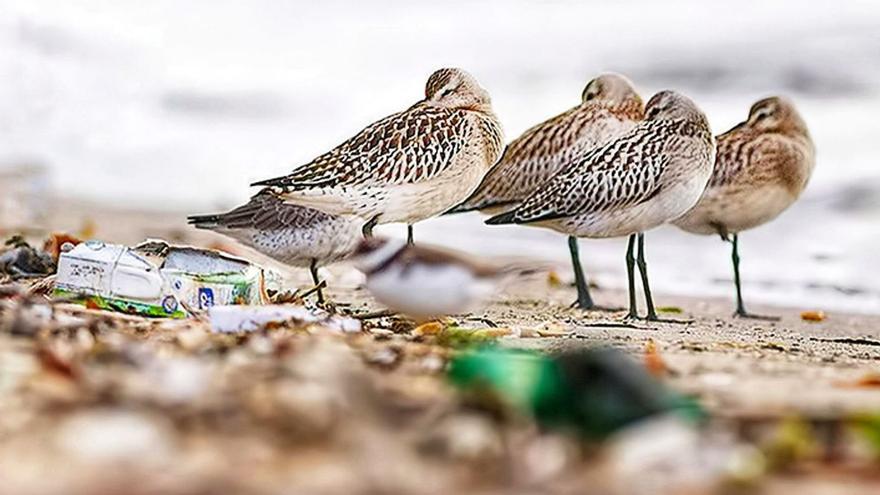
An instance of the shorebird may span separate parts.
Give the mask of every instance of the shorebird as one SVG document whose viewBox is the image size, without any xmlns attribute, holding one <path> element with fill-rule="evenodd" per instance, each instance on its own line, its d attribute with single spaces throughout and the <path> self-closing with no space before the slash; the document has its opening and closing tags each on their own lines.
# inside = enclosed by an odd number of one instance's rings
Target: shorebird
<svg viewBox="0 0 880 495">
<path fill-rule="evenodd" d="M 357 248 L 352 258 L 355 266 L 366 275 L 366 287 L 376 300 L 390 309 L 408 316 L 418 321 L 426 321 L 444 316 L 467 313 L 478 308 L 499 289 L 502 284 L 512 276 L 537 270 L 520 264 L 493 265 L 460 253 L 436 247 L 409 244 L 397 239 L 371 237 L 363 240 Z"/>
<path fill-rule="evenodd" d="M 460 69 L 445 68 L 434 72 L 427 81 L 424 99 L 405 110 L 373 123 L 352 138 L 283 177 L 261 181 L 252 185 L 269 186 L 290 203 L 314 208 L 333 215 L 354 214 L 367 220 L 364 229 L 365 236 L 371 236 L 373 225 L 401 222 L 408 225 L 408 240 L 412 243 L 412 225 L 416 222 L 441 214 L 465 199 L 474 191 L 485 174 L 500 159 L 504 140 L 501 124 L 493 112 L 489 95 L 470 74 Z"/>
<path fill-rule="evenodd" d="M 577 237 L 600 238 L 629 236 L 626 260 L 629 286 L 629 317 L 637 318 L 634 266 L 638 263 L 647 305 L 647 320 L 658 320 L 651 296 L 644 253 L 644 232 L 679 217 L 697 203 L 711 175 L 714 161 L 714 141 L 706 117 L 690 99 L 671 91 L 662 91 L 651 98 L 646 106 L 646 118 L 628 133 L 587 153 L 576 163 L 559 173 L 513 210 L 490 218 L 487 224 L 531 223 Z M 632 255 L 638 242 L 638 260 Z"/>
<path fill-rule="evenodd" d="M 591 80 L 583 90 L 580 104 L 527 130 L 507 147 L 500 161 L 491 169 L 475 192 L 466 200 L 448 213 L 456 213 L 476 210 L 492 214 L 513 208 L 566 166 L 575 162 L 589 150 L 603 144 L 631 130 L 644 116 L 643 102 L 630 81 L 619 74 L 604 74 Z M 581 267 L 576 236 L 568 236 L 568 243 L 578 295 L 575 305 L 582 309 L 595 309 L 586 278 Z"/>
<path fill-rule="evenodd" d="M 813 170 L 815 162 L 814 146 L 805 123 L 791 102 L 778 96 L 757 101 L 750 109 L 748 119 L 717 137 L 717 154 L 715 168 L 708 186 L 697 205 L 673 223 L 687 232 L 706 235 L 717 234 L 724 240 L 732 243 L 732 259 L 736 293 L 736 316 L 762 318 L 751 314 L 744 309 L 739 266 L 738 233 L 764 224 L 775 218 L 796 201 L 806 186 Z"/>
<path fill-rule="evenodd" d="M 322 283 L 318 274 L 319 267 L 344 259 L 354 252 L 360 240 L 364 220 L 354 215 L 335 216 L 310 208 L 288 204 L 267 188 L 256 195 L 247 203 L 226 213 L 211 215 L 190 216 L 187 221 L 197 228 L 218 232 L 234 239 L 278 261 L 291 266 L 308 267 L 317 291 L 319 302 L 324 302 Z"/>
</svg>

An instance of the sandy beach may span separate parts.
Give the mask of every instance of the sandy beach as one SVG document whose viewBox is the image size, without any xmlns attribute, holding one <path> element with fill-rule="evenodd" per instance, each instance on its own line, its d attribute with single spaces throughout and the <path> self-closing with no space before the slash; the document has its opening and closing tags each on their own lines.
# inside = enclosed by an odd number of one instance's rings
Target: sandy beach
<svg viewBox="0 0 880 495">
<path fill-rule="evenodd" d="M 880 316 L 827 312 L 822 322 L 802 320 L 801 312 L 820 310 L 809 306 L 788 308 L 767 306 L 753 300 L 748 307 L 757 314 L 781 316 L 779 322 L 734 318 L 732 299 L 655 295 L 658 307 L 676 310 L 662 314 L 664 318 L 693 321 L 683 324 L 635 322 L 632 327 L 595 327 L 621 321 L 624 313 L 585 312 L 567 308 L 576 296 L 574 288 L 562 283 L 550 283 L 546 274 L 516 280 L 479 315 L 500 327 L 517 329 L 546 324 L 572 333 L 564 338 L 510 340 L 510 345 L 553 349 L 606 342 L 638 354 L 649 340 L 655 341 L 673 369 L 677 384 L 704 395 L 724 411 L 825 414 L 842 411 L 880 410 L 880 391 L 854 390 L 839 386 L 876 370 L 880 361 Z M 280 271 L 285 276 L 284 289 L 309 288 L 308 270 L 286 267 L 222 236 L 186 226 L 184 212 L 155 212 L 135 211 L 67 200 L 54 208 L 49 230 L 74 232 L 86 224 L 94 228 L 94 238 L 131 245 L 151 237 L 180 243 L 224 249 Z M 359 286 L 363 277 L 345 262 L 325 269 L 331 298 L 344 310 L 369 312 L 380 309 Z M 597 304 L 608 307 L 624 307 L 626 292 L 593 287 Z M 569 267 L 561 265 L 558 272 L 564 273 Z M 472 326 L 486 326 L 474 320 Z"/>
<path fill-rule="evenodd" d="M 612 493 L 641 493 L 591 461 L 582 469 L 580 453 L 556 467 L 549 479 L 539 475 L 552 452 L 517 476 L 508 471 L 529 462 L 528 453 L 548 439 L 520 426 L 467 426 L 474 417 L 461 408 L 442 376 L 443 362 L 458 352 L 411 333 L 412 325 L 390 317 L 367 320 L 365 333 L 342 338 L 281 328 L 235 339 L 208 334 L 204 321 L 120 320 L 111 313 L 89 312 L 105 324 L 84 334 L 54 331 L 32 340 L 0 335 L 4 355 L 17 357 L 54 350 L 61 361 L 38 373 L 17 386 L 6 386 L 7 412 L 16 410 L 0 427 L 7 447 L 0 449 L 0 474 L 17 465 L 44 466 L 32 472 L 18 470 L 11 480 L 18 493 L 51 493 L 53 484 L 30 476 L 44 468 L 58 469 L 57 482 L 72 486 L 70 493 L 93 493 L 95 489 L 113 490 L 119 480 L 142 479 L 146 488 L 158 482 L 143 466 L 130 467 L 118 478 L 101 478 L 108 465 L 101 448 L 82 438 L 73 441 L 76 449 L 97 449 L 96 457 L 79 468 L 60 468 L 57 448 L 47 450 L 46 435 L 64 435 L 66 424 L 78 421 L 103 433 L 119 420 L 123 429 L 146 430 L 132 441 L 163 452 L 171 442 L 175 467 L 167 472 L 168 493 L 193 493 L 230 482 L 239 473 L 259 473 L 235 486 L 242 493 L 270 493 L 279 483 L 326 492 L 388 490 L 395 493 L 442 493 L 451 489 L 496 493 L 504 484 L 518 492 L 577 493 L 586 482 Z M 821 321 L 806 321 L 801 314 L 816 307 L 782 308 L 752 303 L 750 310 L 782 317 L 774 322 L 733 318 L 731 300 L 655 295 L 663 317 L 680 321 L 672 323 L 624 322 L 623 313 L 585 312 L 568 308 L 575 289 L 542 273 L 516 280 L 477 314 L 453 317 L 459 327 L 492 330 L 500 346 L 550 353 L 600 346 L 619 348 L 638 361 L 654 359 L 662 363 L 662 381 L 676 391 L 695 397 L 720 429 L 759 446 L 779 442 L 795 467 L 772 470 L 739 488 L 747 493 L 873 493 L 880 484 L 863 448 L 845 426 L 852 418 L 880 411 L 877 364 L 880 359 L 880 318 L 827 311 Z M 68 200 L 53 208 L 46 229 L 73 232 L 86 228 L 97 239 L 130 244 L 151 237 L 228 250 L 283 271 L 280 266 L 215 235 L 186 227 L 183 214 L 133 211 Z M 256 404 L 232 390 L 259 390 L 283 376 L 272 370 L 290 352 L 292 362 L 324 362 L 306 374 L 320 386 L 308 400 L 300 390 L 290 398 L 295 405 L 282 406 L 278 388 L 266 389 Z M 344 263 L 325 270 L 330 296 L 342 314 L 363 314 L 381 309 L 361 287 L 361 275 Z M 138 349 L 170 361 L 182 381 L 158 382 L 149 390 L 134 384 L 159 379 L 152 367 L 117 369 L 113 355 Z M 408 450 L 413 439 L 443 435 L 444 428 L 474 444 L 438 464 Z M 324 389 L 341 393 L 365 378 L 379 390 L 375 396 L 345 395 L 353 402 L 323 422 Z M 188 381 L 208 369 L 231 390 L 209 388 L 183 409 L 162 394 L 195 394 Z M 369 419 L 373 407 L 390 408 L 405 418 L 399 431 Z M 787 439 L 776 431 L 791 424 L 810 425 L 810 442 Z M 624 303 L 625 293 L 598 287 L 593 289 L 598 303 L 611 306 Z M 284 289 L 310 286 L 306 270 L 286 270 Z M 219 407 L 237 409 L 238 426 L 211 419 Z M 387 462 L 365 461 L 378 450 L 391 449 Z M 267 442 L 249 421 L 266 422 L 259 427 L 278 438 Z M 329 479 L 302 468 L 302 461 L 322 467 Z M 108 348 L 108 361 L 94 361 L 97 344 Z M 719 493 L 698 483 L 687 493 Z M 436 482 L 428 488 L 415 480 L 428 475 Z M 564 436 L 557 448 L 566 453 L 571 446 Z M 493 441 L 514 442 L 496 452 Z M 308 436 L 289 422 L 307 424 Z M 102 399 L 110 382 L 118 391 Z M 389 475 L 390 462 L 404 471 Z M 245 464 L 260 466 L 256 471 L 242 471 Z"/>
</svg>

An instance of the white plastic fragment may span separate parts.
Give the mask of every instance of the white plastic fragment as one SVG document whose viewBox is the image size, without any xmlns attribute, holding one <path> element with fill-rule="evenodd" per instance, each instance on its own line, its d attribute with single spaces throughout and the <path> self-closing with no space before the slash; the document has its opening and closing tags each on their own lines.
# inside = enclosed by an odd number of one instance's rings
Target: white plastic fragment
<svg viewBox="0 0 880 495">
<path fill-rule="evenodd" d="M 361 322 L 355 319 L 338 316 L 331 316 L 320 310 L 314 310 L 301 306 L 279 305 L 253 306 L 225 305 L 227 306 L 212 306 L 208 311 L 212 332 L 218 333 L 249 332 L 257 330 L 271 323 L 278 323 L 291 322 L 303 325 L 307 324 L 320 323 L 329 330 L 344 333 L 356 333 L 361 331 Z"/>
<path fill-rule="evenodd" d="M 62 253 L 59 260 L 54 290 L 55 295 L 71 297 L 90 302 L 99 308 L 150 316 L 183 318 L 193 310 L 202 310 L 216 304 L 261 304 L 266 302 L 265 289 L 268 279 L 275 279 L 275 274 L 245 260 L 217 251 L 186 246 L 175 246 L 159 240 L 148 240 L 134 247 L 105 243 L 93 240 L 82 243 Z"/>
</svg>

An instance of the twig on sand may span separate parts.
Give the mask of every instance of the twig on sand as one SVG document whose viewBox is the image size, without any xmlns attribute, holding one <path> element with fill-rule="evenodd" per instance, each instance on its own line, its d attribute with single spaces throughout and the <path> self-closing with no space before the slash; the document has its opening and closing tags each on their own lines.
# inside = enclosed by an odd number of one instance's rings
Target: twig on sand
<svg viewBox="0 0 880 495">
<path fill-rule="evenodd" d="M 627 328 L 641 330 L 653 330 L 653 328 L 638 326 L 634 324 L 626 322 L 598 322 L 594 323 L 579 323 L 580 326 L 588 327 L 609 328 Z"/>
<path fill-rule="evenodd" d="M 486 324 L 489 328 L 497 328 L 499 325 L 490 319 L 484 317 L 474 316 L 469 316 L 464 318 L 465 320 L 476 321 Z"/>
<path fill-rule="evenodd" d="M 351 317 L 359 320 L 363 320 L 374 319 L 393 316 L 397 315 L 397 313 L 389 309 L 384 309 L 375 311 L 358 314 L 351 315 Z"/>
<path fill-rule="evenodd" d="M 299 294 L 299 298 L 304 299 L 310 295 L 316 292 L 325 288 L 326 287 L 326 283 L 325 281 L 321 281 L 321 282 L 307 290 L 300 295 Z"/>
</svg>

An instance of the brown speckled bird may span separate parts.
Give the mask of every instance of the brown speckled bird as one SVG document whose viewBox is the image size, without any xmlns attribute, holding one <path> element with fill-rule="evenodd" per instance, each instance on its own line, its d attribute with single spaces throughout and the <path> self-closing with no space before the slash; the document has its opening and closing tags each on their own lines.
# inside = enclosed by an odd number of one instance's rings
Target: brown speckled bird
<svg viewBox="0 0 880 495">
<path fill-rule="evenodd" d="M 583 90 L 580 104 L 527 130 L 507 147 L 499 163 L 492 168 L 472 196 L 448 213 L 454 213 L 478 210 L 484 213 L 496 213 L 513 208 L 566 166 L 574 163 L 589 150 L 623 134 L 633 128 L 644 116 L 643 102 L 629 80 L 618 74 L 603 74 L 591 80 Z M 568 242 L 578 294 L 575 304 L 582 309 L 595 309 L 586 278 L 580 265 L 577 238 L 569 235 Z"/>
<path fill-rule="evenodd" d="M 330 215 L 314 209 L 285 203 L 270 190 L 265 188 L 247 203 L 223 214 L 190 216 L 187 221 L 197 228 L 214 231 L 234 239 L 274 259 L 291 266 L 309 267 L 312 278 L 316 286 L 319 303 L 324 301 L 321 282 L 318 275 L 318 267 L 342 260 L 353 253 L 361 239 L 360 235 L 364 220 L 352 215 L 342 216 Z"/>
<path fill-rule="evenodd" d="M 413 223 L 441 214 L 465 199 L 476 189 L 485 174 L 500 158 L 504 141 L 502 127 L 492 109 L 489 95 L 470 74 L 460 69 L 442 69 L 433 73 L 427 81 L 424 99 L 407 109 L 372 124 L 335 148 L 283 177 L 258 182 L 253 185 L 270 186 L 289 203 L 314 208 L 333 215 L 357 215 L 367 220 L 363 234 L 370 235 L 375 224 L 402 222 L 408 224 L 411 242 Z"/>
<path fill-rule="evenodd" d="M 714 140 L 705 115 L 690 99 L 671 91 L 663 91 L 653 96 L 646 106 L 646 118 L 626 134 L 585 154 L 577 163 L 560 172 L 513 210 L 488 219 L 487 224 L 531 223 L 577 237 L 602 238 L 630 236 L 626 259 L 629 285 L 629 317 L 637 317 L 635 297 L 634 266 L 638 263 L 645 293 L 649 320 L 658 320 L 649 287 L 644 251 L 644 232 L 681 216 L 697 203 L 712 173 L 715 149 Z M 633 256 L 636 239 L 639 245 L 638 261 Z"/>
<path fill-rule="evenodd" d="M 748 119 L 717 138 L 717 157 L 714 171 L 708 186 L 696 206 L 673 223 L 680 228 L 691 233 L 707 235 L 718 234 L 724 240 L 732 242 L 732 258 L 737 299 L 736 316 L 755 317 L 745 310 L 742 298 L 739 264 L 738 233 L 761 225 L 775 218 L 797 200 L 807 184 L 815 164 L 814 146 L 805 123 L 790 101 L 779 97 L 770 97 L 757 102 L 751 107 Z"/>
</svg>

